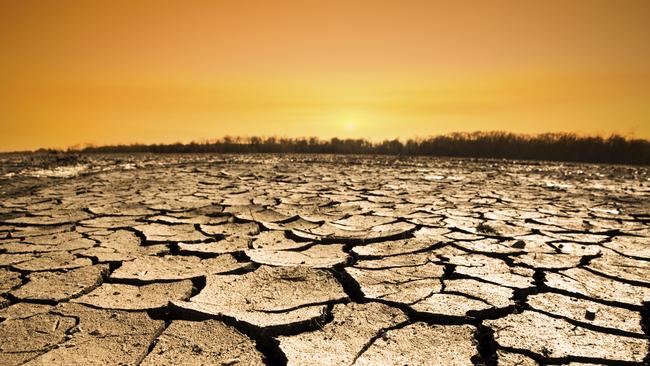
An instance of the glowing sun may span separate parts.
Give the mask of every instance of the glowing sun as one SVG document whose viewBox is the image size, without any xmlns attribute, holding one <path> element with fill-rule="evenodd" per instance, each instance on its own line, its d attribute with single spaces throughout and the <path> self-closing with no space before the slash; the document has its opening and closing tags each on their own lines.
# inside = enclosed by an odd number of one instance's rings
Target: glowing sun
<svg viewBox="0 0 650 366">
<path fill-rule="evenodd" d="M 344 129 L 348 132 L 354 132 L 358 127 L 358 125 L 356 121 L 354 120 L 346 120 L 344 123 Z"/>
</svg>

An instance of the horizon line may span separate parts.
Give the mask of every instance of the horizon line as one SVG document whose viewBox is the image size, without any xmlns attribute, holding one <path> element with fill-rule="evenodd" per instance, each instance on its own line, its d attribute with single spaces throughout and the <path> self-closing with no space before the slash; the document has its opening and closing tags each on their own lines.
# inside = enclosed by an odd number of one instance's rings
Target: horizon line
<svg viewBox="0 0 650 366">
<path fill-rule="evenodd" d="M 623 134 L 614 132 L 608 133 L 555 132 L 529 133 L 521 133 L 498 130 L 478 130 L 474 131 L 458 131 L 446 133 L 407 137 L 397 136 L 393 138 L 375 139 L 367 137 L 342 137 L 334 136 L 329 138 L 313 136 L 264 135 L 233 135 L 227 134 L 214 138 L 194 139 L 189 141 L 159 142 L 127 142 L 100 144 L 89 142 L 73 144 L 66 147 L 41 147 L 30 150 L 0 150 L 0 153 L 5 154 L 33 153 L 46 151 L 53 152 L 80 152 L 85 149 L 117 147 L 130 147 L 192 145 L 206 145 L 220 143 L 242 144 L 243 145 L 250 144 L 252 139 L 258 139 L 266 141 L 273 139 L 289 142 L 300 141 L 314 141 L 319 143 L 335 141 L 361 141 L 374 145 L 392 141 L 407 142 L 412 141 L 416 142 L 445 137 L 463 138 L 495 136 L 506 136 L 522 140 L 533 140 L 545 137 L 569 137 L 583 140 L 594 139 L 600 139 L 605 140 L 615 138 L 621 138 L 627 142 L 640 141 L 650 143 L 650 139 L 635 137 L 631 134 Z"/>
</svg>

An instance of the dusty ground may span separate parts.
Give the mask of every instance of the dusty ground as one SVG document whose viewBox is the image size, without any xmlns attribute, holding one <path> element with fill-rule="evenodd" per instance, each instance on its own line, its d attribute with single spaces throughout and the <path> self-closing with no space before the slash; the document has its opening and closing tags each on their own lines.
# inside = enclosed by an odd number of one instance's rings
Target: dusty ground
<svg viewBox="0 0 650 366">
<path fill-rule="evenodd" d="M 91 157 L 45 165 L 16 156 L 2 160 L 0 191 L 0 365 L 118 365 L 243 364 L 338 365 L 534 365 L 649 364 L 650 305 L 650 176 L 645 168 L 489 161 L 309 156 L 184 156 Z"/>
</svg>

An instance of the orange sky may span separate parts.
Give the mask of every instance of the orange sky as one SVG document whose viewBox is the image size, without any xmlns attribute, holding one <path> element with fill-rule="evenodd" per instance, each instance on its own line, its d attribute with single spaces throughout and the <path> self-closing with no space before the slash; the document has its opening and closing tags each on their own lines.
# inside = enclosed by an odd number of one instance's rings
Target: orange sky
<svg viewBox="0 0 650 366">
<path fill-rule="evenodd" d="M 266 1 L 157 1 L 119 0 L 92 1 L 7 0 L 0 3 L 0 151 L 70 146 L 81 143 L 186 142 L 230 135 L 257 135 L 389 138 L 406 138 L 457 131 L 500 130 L 528 133 L 566 131 L 592 134 L 618 133 L 650 140 L 650 1 L 569 1 L 381 1 Z"/>
</svg>

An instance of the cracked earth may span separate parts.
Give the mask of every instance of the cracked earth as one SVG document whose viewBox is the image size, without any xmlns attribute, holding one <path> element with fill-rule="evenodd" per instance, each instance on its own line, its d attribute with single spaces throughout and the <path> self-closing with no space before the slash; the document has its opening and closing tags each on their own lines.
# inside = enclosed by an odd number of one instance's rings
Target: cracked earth
<svg viewBox="0 0 650 366">
<path fill-rule="evenodd" d="M 24 160 L 4 158 L 0 185 L 0 365 L 483 365 L 650 365 L 650 175 L 647 168 L 612 166 L 478 160 L 412 159 L 290 155 L 278 156 L 145 155 L 141 156 L 97 156 L 77 166 L 32 169 Z"/>
</svg>

